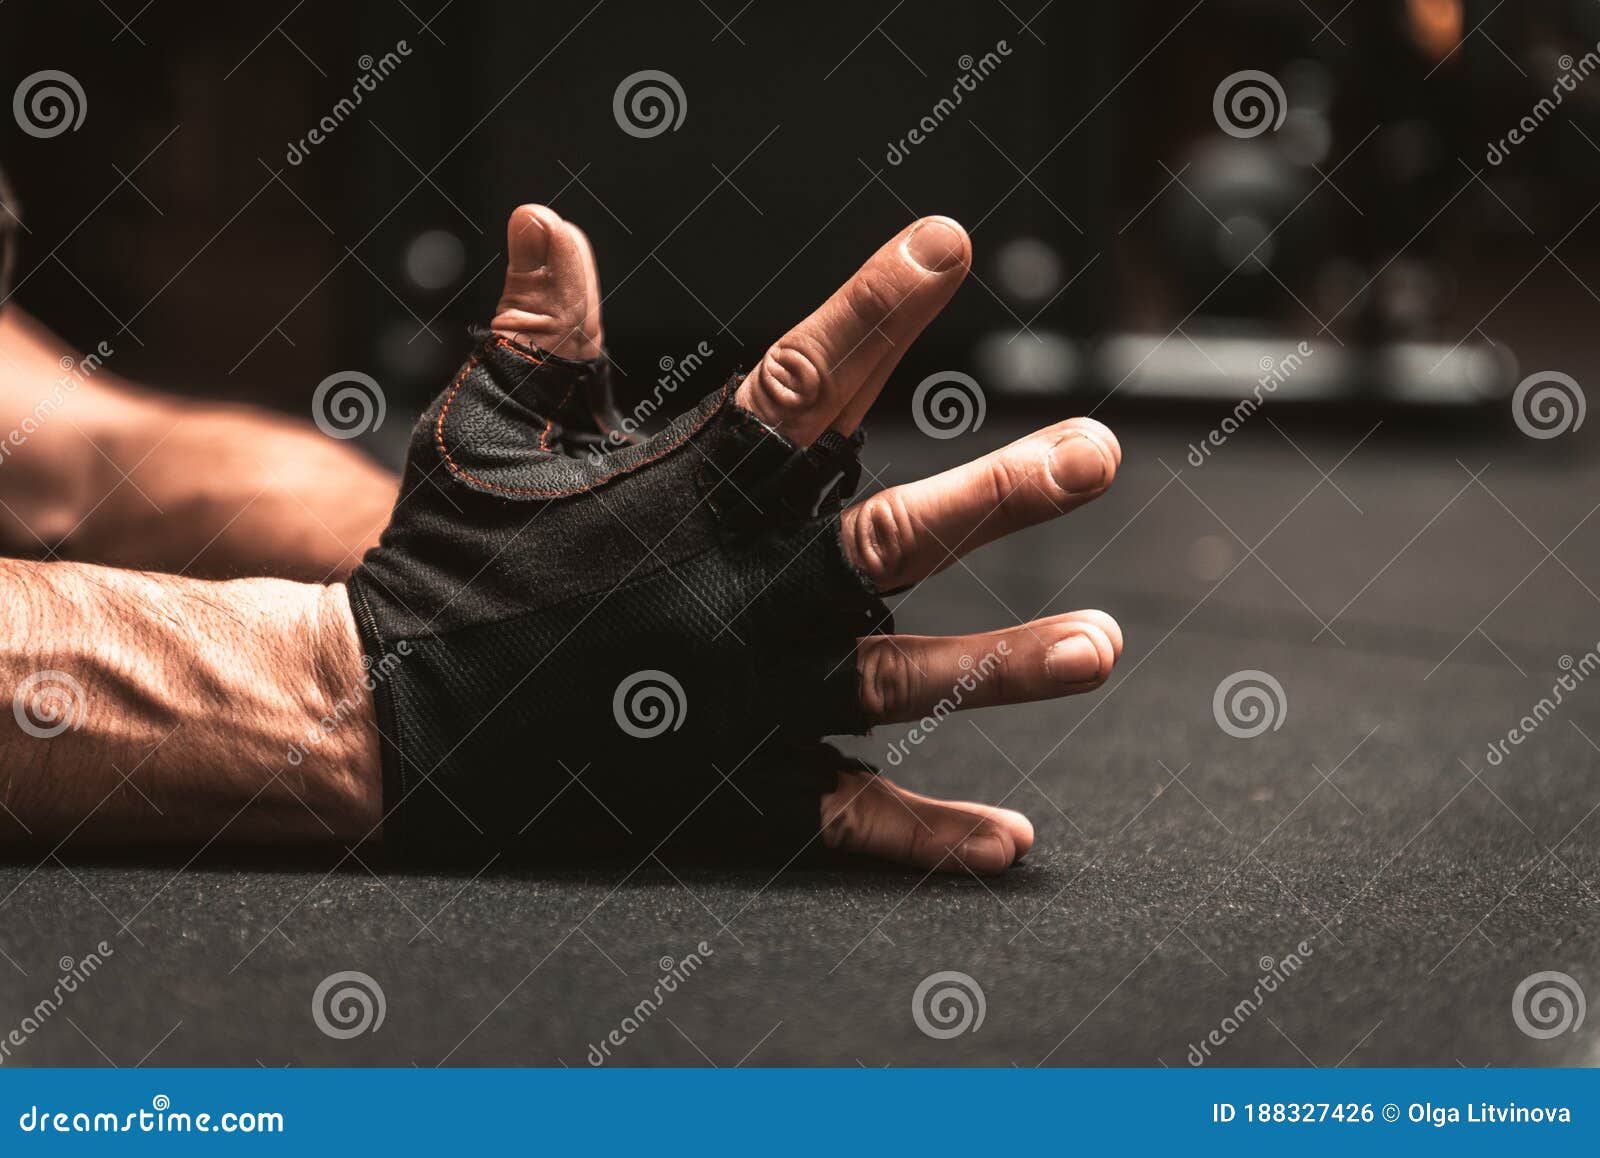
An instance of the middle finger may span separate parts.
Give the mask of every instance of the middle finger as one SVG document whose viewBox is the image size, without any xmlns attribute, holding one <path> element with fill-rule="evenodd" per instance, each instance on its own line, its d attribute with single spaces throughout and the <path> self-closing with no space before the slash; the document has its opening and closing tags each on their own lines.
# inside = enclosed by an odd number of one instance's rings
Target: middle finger
<svg viewBox="0 0 1600 1158">
<path fill-rule="evenodd" d="M 924 579 L 976 547 L 1027 526 L 1049 520 L 1099 496 L 1110 486 L 1122 454 L 1113 432 L 1095 420 L 1076 417 L 1037 432 L 988 455 L 935 476 L 881 491 L 841 512 L 841 539 L 847 557 L 882 591 L 893 591 Z"/>
</svg>

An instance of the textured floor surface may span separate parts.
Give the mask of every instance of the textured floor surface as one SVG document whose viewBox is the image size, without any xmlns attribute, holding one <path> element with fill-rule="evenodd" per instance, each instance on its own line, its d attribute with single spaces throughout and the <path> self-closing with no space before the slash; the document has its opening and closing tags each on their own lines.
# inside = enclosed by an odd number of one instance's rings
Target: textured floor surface
<svg viewBox="0 0 1600 1158">
<path fill-rule="evenodd" d="M 1190 1064 L 1203 1042 L 1211 1064 L 1600 1064 L 1600 1013 L 1548 1040 L 1522 1032 L 1512 1000 L 1524 977 L 1557 970 L 1600 1001 L 1600 686 L 1582 685 L 1495 766 L 1485 756 L 1600 640 L 1600 477 L 1573 443 L 1437 436 L 1416 429 L 1331 427 L 1292 413 L 1256 421 L 1199 469 L 1184 460 L 1202 429 L 1130 424 L 1116 492 L 1059 524 L 989 548 L 904 599 L 902 631 L 962 631 L 1085 606 L 1116 613 L 1128 640 L 1119 673 L 1097 696 L 951 718 L 895 772 L 920 789 L 1014 804 L 1036 820 L 1039 846 L 1020 868 L 995 881 L 881 870 L 591 868 L 570 872 L 376 876 L 359 865 L 0 863 L 0 1037 L 53 991 L 61 958 L 81 959 L 104 939 L 114 953 L 11 1054 L 6 1064 L 583 1064 L 612 1030 L 615 1064 Z M 890 431 L 869 448 L 885 482 L 904 480 L 1004 442 L 1023 428 L 995 420 L 955 442 Z M 326 1036 L 312 1015 L 317 983 L 345 969 L 369 974 L 384 994 L 382 1027 L 346 1040 Z M 1275 727 L 1251 739 L 1226 734 L 1213 712 L 1218 684 L 1245 670 L 1267 673 L 1284 689 Z M 983 1004 L 982 1024 L 945 1039 L 924 1034 L 912 1009 L 919 982 L 942 970 Z M 700 968 L 636 1017 L 663 974 L 694 952 Z M 895 727 L 853 745 L 870 757 L 904 733 Z"/>
</svg>

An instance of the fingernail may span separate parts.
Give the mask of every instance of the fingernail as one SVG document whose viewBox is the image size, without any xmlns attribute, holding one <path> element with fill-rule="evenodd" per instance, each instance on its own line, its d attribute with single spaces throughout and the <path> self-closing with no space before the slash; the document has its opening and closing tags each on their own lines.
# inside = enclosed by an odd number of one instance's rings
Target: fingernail
<svg viewBox="0 0 1600 1158">
<path fill-rule="evenodd" d="M 916 264 L 932 272 L 943 272 L 958 263 L 963 247 L 962 235 L 948 223 L 940 220 L 931 220 L 918 225 L 907 238 L 905 245 L 907 253 Z"/>
<path fill-rule="evenodd" d="M 1075 634 L 1059 641 L 1049 648 L 1045 657 L 1045 667 L 1048 675 L 1059 683 L 1074 684 L 1091 682 L 1099 678 L 1100 670 L 1099 652 L 1092 640 L 1082 634 Z"/>
<path fill-rule="evenodd" d="M 509 260 L 510 268 L 519 272 L 527 272 L 538 269 L 546 264 L 550 240 L 547 228 L 537 215 L 531 212 L 519 212 L 514 218 L 510 231 L 510 249 Z"/>
<path fill-rule="evenodd" d="M 1054 445 L 1049 454 L 1048 468 L 1053 479 L 1068 493 L 1079 493 L 1091 491 L 1101 486 L 1106 479 L 1106 463 L 1104 454 L 1097 443 L 1086 436 L 1075 434 L 1064 437 Z"/>
<path fill-rule="evenodd" d="M 1003 841 L 993 836 L 973 836 L 961 841 L 954 849 L 955 856 L 968 868 L 981 872 L 998 872 L 1007 867 L 1008 859 Z"/>
</svg>

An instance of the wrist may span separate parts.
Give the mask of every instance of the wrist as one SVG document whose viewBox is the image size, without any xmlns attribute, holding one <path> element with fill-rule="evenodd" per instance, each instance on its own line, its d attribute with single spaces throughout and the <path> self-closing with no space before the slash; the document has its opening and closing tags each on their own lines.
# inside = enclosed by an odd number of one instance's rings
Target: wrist
<svg viewBox="0 0 1600 1158">
<path fill-rule="evenodd" d="M 0 655 L 0 687 L 14 688 L 19 726 L 0 733 L 0 756 L 10 775 L 6 803 L 31 840 L 58 841 L 74 835 L 86 843 L 239 841 L 356 842 L 376 834 L 383 808 L 377 732 L 369 680 L 343 589 L 256 578 L 217 583 L 76 564 L 0 563 L 0 587 L 13 618 Z"/>
<path fill-rule="evenodd" d="M 374 693 L 379 682 L 386 677 L 391 656 L 374 663 L 365 655 L 345 584 L 319 586 L 300 647 L 309 662 L 306 702 L 307 729 L 303 738 L 290 746 L 285 758 L 293 768 L 314 761 L 337 820 L 327 817 L 341 839 L 360 839 L 374 834 L 381 822 L 382 800 L 381 748 Z"/>
</svg>

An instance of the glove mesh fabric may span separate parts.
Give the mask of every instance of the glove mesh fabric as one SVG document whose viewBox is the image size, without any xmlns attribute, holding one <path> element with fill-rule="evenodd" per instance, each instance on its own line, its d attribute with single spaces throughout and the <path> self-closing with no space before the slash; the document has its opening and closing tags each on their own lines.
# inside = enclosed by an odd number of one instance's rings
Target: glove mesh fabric
<svg viewBox="0 0 1600 1158">
<path fill-rule="evenodd" d="M 837 511 L 856 485 L 860 440 L 831 436 L 802 451 L 734 403 L 732 380 L 652 438 L 637 441 L 613 434 L 606 364 L 570 361 L 489 335 L 416 426 L 392 523 L 349 581 L 351 598 L 374 686 L 384 750 L 384 842 L 406 856 L 653 849 L 658 843 L 793 855 L 818 829 L 818 798 L 850 762 L 818 738 L 865 730 L 854 655 L 857 637 L 888 629 L 888 611 L 841 551 Z"/>
</svg>

